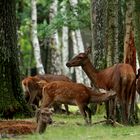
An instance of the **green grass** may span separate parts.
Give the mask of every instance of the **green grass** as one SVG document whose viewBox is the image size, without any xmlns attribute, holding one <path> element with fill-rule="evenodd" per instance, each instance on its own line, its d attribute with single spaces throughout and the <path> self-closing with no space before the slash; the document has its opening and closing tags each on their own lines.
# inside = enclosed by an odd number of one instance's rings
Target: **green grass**
<svg viewBox="0 0 140 140">
<path fill-rule="evenodd" d="M 72 114 L 68 116 L 63 114 L 53 114 L 53 121 L 55 121 L 56 122 L 52 125 L 48 126 L 45 132 L 46 133 L 44 133 L 40 135 L 39 134 L 25 135 L 14 138 L 11 139 L 14 140 L 12 139 L 25 140 L 122 140 L 136 140 L 140 139 L 140 125 L 134 126 L 121 126 L 113 127 L 110 125 L 103 124 L 99 124 L 88 126 L 84 124 L 84 121 L 81 115 L 78 115 Z M 93 123 L 97 121 L 103 120 L 103 113 L 102 115 L 98 115 L 92 116 L 92 119 Z M 78 109 L 74 108 L 70 108 L 75 111 Z M 82 125 L 77 125 L 80 124 Z"/>
</svg>

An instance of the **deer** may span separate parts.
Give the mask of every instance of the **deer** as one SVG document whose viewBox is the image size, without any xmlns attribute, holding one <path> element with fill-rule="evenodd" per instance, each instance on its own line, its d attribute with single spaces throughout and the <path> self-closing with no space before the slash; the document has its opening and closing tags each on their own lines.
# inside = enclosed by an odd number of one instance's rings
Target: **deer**
<svg viewBox="0 0 140 140">
<path fill-rule="evenodd" d="M 48 83 L 44 84 L 42 91 L 42 101 L 41 108 L 48 108 L 55 103 L 61 103 L 71 105 L 75 105 L 79 107 L 80 112 L 84 119 L 86 124 L 91 124 L 91 111 L 89 107 L 88 106 L 89 103 L 98 103 L 105 102 L 111 99 L 115 98 L 116 94 L 114 91 L 109 91 L 106 93 L 97 93 L 90 88 L 85 86 L 84 84 L 71 82 L 63 81 L 55 81 Z"/>
<path fill-rule="evenodd" d="M 43 108 L 43 109 L 38 108 L 36 111 L 35 118 L 36 116 L 36 121 L 37 125 L 36 132 L 40 134 L 44 133 L 48 124 L 52 124 L 52 117 L 51 119 L 52 111 L 51 110 L 47 108 Z"/>
<path fill-rule="evenodd" d="M 73 81 L 66 76 L 64 75 L 58 75 L 48 74 L 44 74 L 46 75 L 41 75 L 29 76 L 23 79 L 21 83 L 22 83 L 22 88 L 25 94 L 24 93 L 25 97 L 25 98 L 28 103 L 29 104 L 34 106 L 35 105 L 39 107 L 39 101 L 41 100 L 42 96 L 42 85 L 38 85 L 37 83 L 41 80 L 44 80 L 49 83 L 49 82 L 54 81 L 66 81 L 71 82 Z M 69 114 L 68 107 L 67 105 L 64 105 L 66 110 L 66 113 Z"/>
<path fill-rule="evenodd" d="M 117 101 L 121 107 L 122 121 L 124 124 L 128 124 L 131 112 L 130 109 L 134 99 L 135 93 L 134 87 L 135 85 L 135 81 L 136 77 L 133 69 L 131 65 L 130 64 L 120 63 L 114 65 L 105 69 L 101 70 L 97 70 L 92 64 L 88 56 L 91 52 L 91 47 L 87 48 L 85 52 L 81 53 L 80 53 L 66 63 L 66 66 L 70 68 L 70 67 L 74 67 L 81 66 L 83 70 L 87 75 L 93 84 L 95 84 L 95 87 L 102 88 L 106 90 L 111 90 L 111 89 L 115 91 L 117 95 L 116 97 L 118 101 Z M 107 113 L 107 117 L 108 119 L 108 115 Z"/>
</svg>

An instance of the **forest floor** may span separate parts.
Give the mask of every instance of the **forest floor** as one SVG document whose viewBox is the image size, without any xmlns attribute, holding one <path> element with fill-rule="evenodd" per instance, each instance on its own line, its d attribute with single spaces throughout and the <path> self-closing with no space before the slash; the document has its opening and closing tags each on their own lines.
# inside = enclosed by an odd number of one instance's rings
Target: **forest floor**
<svg viewBox="0 0 140 140">
<path fill-rule="evenodd" d="M 100 140 L 102 139 L 107 140 L 113 140 L 111 139 L 118 140 L 122 139 L 125 140 L 136 140 L 140 138 L 140 124 L 138 124 L 134 126 L 123 126 L 117 125 L 116 127 L 112 127 L 112 125 L 108 125 L 104 122 L 97 125 L 95 125 L 96 123 L 104 120 L 104 112 L 103 114 L 99 114 L 92 116 L 92 118 L 93 122 L 91 126 L 84 125 L 84 121 L 82 116 L 78 113 L 78 114 L 73 113 L 69 115 L 63 114 L 53 114 L 52 119 L 53 119 L 53 123 L 47 127 L 46 132 L 41 135 L 40 135 L 36 133 L 35 132 L 37 126 L 35 120 L 35 118 L 8 120 L 0 120 L 0 139 L 3 138 L 13 139 L 28 140 L 32 140 L 36 139 L 41 140 L 45 139 L 52 140 L 76 140 L 74 139 L 81 140 L 91 140 L 95 139 Z M 77 112 L 77 107 L 75 111 L 73 112 Z M 139 115 L 140 117 L 140 113 L 139 111 Z"/>
</svg>

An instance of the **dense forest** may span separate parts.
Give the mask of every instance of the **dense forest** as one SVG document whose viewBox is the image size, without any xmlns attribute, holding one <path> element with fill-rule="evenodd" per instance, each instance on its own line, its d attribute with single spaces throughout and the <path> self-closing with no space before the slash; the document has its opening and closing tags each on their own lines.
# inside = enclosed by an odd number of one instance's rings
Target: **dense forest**
<svg viewBox="0 0 140 140">
<path fill-rule="evenodd" d="M 132 60 L 125 60 L 130 58 L 125 58 L 131 55 L 133 62 L 136 54 L 129 54 L 131 47 L 137 50 L 137 66 L 139 62 L 139 48 L 138 44 L 139 38 L 139 1 L 124 1 L 126 0 L 118 1 L 106 1 L 108 0 L 100 1 L 94 1 L 84 0 L 80 1 L 74 0 L 53 1 L 49 0 L 46 2 L 42 0 L 38 0 L 34 8 L 33 2 L 23 1 L 22 0 L 17 3 L 17 12 L 18 34 L 18 44 L 20 51 L 20 61 L 21 73 L 24 75 L 30 75 L 30 69 L 36 67 L 38 69 L 42 67 L 42 65 L 39 66 L 37 59 L 35 59 L 37 56 L 36 52 L 39 52 L 41 55 L 41 63 L 43 64 L 43 68 L 46 73 L 53 73 L 58 74 L 62 73 L 68 75 L 75 75 L 75 80 L 79 82 L 83 82 L 87 81 L 85 76 L 80 69 L 70 70 L 65 67 L 65 63 L 76 54 L 83 51 L 89 46 L 92 46 L 92 55 L 91 59 L 93 63 L 97 69 L 102 69 L 110 66 L 116 63 L 123 62 L 128 62 Z M 33 38 L 33 30 L 37 30 L 37 35 L 38 45 L 40 50 L 34 47 Z M 37 13 L 33 13 L 35 9 Z"/>
<path fill-rule="evenodd" d="M 4 118 L 12 118 L 15 116 L 23 114 L 26 116 L 31 116 L 31 108 L 26 103 L 21 86 L 21 81 L 28 76 L 33 76 L 39 74 L 43 75 L 44 74 L 67 75 L 73 82 L 82 83 L 87 86 L 91 86 L 91 82 L 96 87 L 97 86 L 90 78 L 82 69 L 81 67 L 69 68 L 66 65 L 67 62 L 80 53 L 85 52 L 87 53 L 87 48 L 92 48 L 89 54 L 89 58 L 93 66 L 99 71 L 120 63 L 126 63 L 131 65 L 136 76 L 140 61 L 140 0 L 29 0 L 1 0 L 0 3 L 0 71 L 0 116 Z"/>
</svg>

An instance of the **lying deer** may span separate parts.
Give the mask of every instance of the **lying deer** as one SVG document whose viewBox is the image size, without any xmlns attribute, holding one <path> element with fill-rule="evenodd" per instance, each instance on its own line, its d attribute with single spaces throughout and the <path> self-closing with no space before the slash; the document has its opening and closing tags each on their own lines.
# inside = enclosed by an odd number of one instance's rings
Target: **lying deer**
<svg viewBox="0 0 140 140">
<path fill-rule="evenodd" d="M 83 115 L 84 118 L 86 123 L 91 123 L 91 111 L 88 107 L 88 104 L 91 103 L 99 103 L 107 101 L 111 99 L 115 98 L 116 93 L 114 92 L 102 93 L 97 93 L 90 88 L 86 87 L 85 85 L 71 82 L 61 81 L 56 81 L 52 82 L 45 84 L 43 88 L 42 93 L 43 98 L 41 108 L 43 108 L 50 107 L 53 103 L 57 102 L 70 105 L 77 105 L 80 111 L 81 115 Z M 88 119 L 87 117 L 88 115 Z"/>
<path fill-rule="evenodd" d="M 92 64 L 89 58 L 88 59 L 88 55 L 91 51 L 91 48 L 88 48 L 84 53 L 80 53 L 68 62 L 67 62 L 66 66 L 68 67 L 72 67 L 81 66 L 89 78 L 92 82 L 94 84 L 99 88 L 104 88 L 102 89 L 108 90 L 112 89 L 113 90 L 117 93 L 117 98 L 122 109 L 122 116 L 123 122 L 127 124 L 130 116 L 130 108 L 133 106 L 131 106 L 134 101 L 135 91 L 135 74 L 131 65 L 122 63 L 116 64 L 113 66 L 100 71 L 96 70 L 94 66 Z M 108 118 L 108 115 L 107 116 Z"/>
<path fill-rule="evenodd" d="M 34 104 L 38 106 L 39 106 L 39 101 L 41 100 L 42 96 L 42 86 L 40 86 L 37 84 L 40 80 L 44 80 L 48 82 L 48 83 L 54 81 L 65 81 L 72 82 L 67 76 L 61 75 L 45 74 L 46 75 L 42 75 L 30 76 L 22 80 L 22 87 L 25 94 L 25 99 L 27 100 L 28 104 L 32 104 L 30 105 Z M 67 114 L 69 113 L 68 108 L 68 106 L 66 105 L 64 105 L 66 110 Z"/>
<path fill-rule="evenodd" d="M 37 125 L 36 132 L 41 134 L 42 133 L 44 132 L 47 126 L 47 125 L 52 123 L 52 118 L 51 117 L 52 113 L 48 108 L 44 108 L 42 109 L 37 109 L 36 112 L 36 116 L 35 114 Z"/>
</svg>

